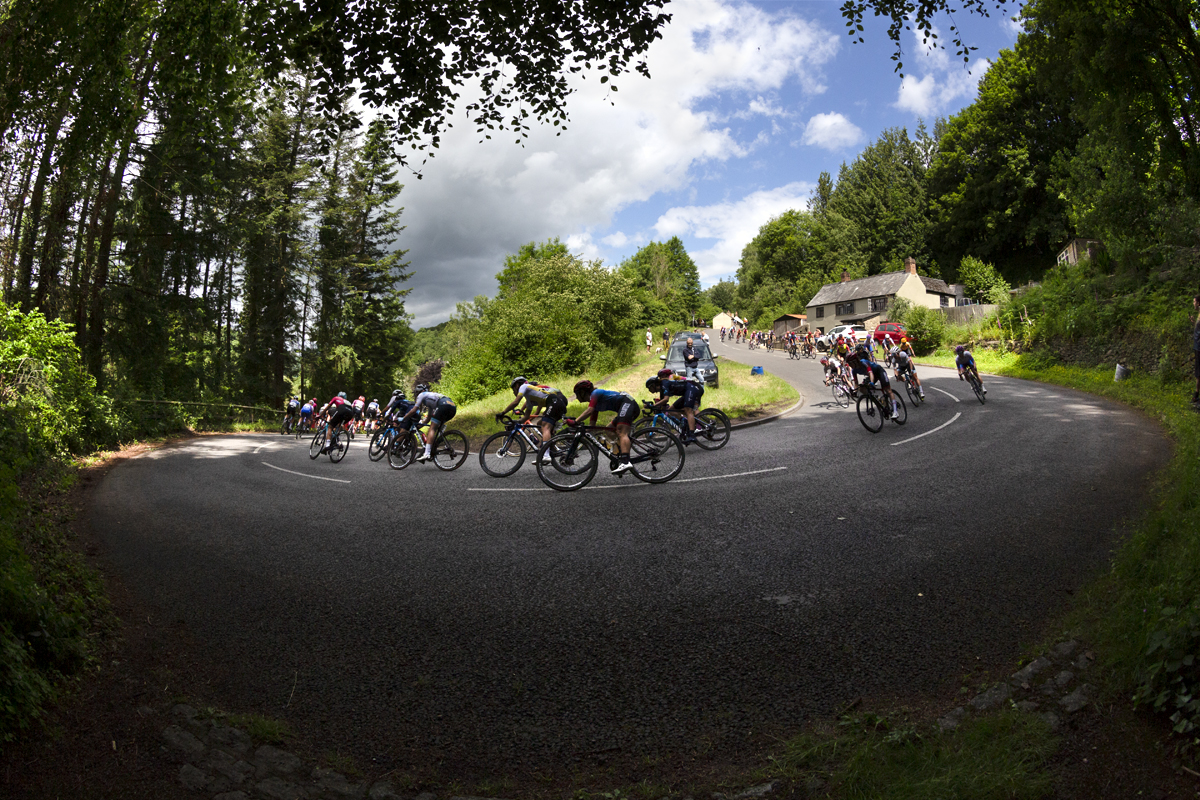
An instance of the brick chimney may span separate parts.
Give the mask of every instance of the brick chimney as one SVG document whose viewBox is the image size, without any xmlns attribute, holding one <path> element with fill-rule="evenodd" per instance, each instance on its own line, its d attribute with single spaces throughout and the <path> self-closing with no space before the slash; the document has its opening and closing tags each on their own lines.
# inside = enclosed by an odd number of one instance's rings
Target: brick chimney
<svg viewBox="0 0 1200 800">
<path fill-rule="evenodd" d="M 918 275 L 917 271 L 916 262 L 914 258 L 910 256 L 904 260 L 904 267 L 906 272 L 912 275 Z"/>
<path fill-rule="evenodd" d="M 841 282 L 850 282 L 850 277 L 847 270 L 843 270 L 841 277 Z"/>
</svg>

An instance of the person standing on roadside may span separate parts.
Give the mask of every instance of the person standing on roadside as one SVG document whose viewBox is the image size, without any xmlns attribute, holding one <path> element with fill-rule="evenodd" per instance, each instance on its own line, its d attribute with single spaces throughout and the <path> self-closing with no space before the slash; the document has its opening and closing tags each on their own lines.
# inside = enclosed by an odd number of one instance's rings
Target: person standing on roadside
<svg viewBox="0 0 1200 800">
<path fill-rule="evenodd" d="M 669 331 L 665 326 L 663 330 L 663 336 L 662 336 L 664 351 L 669 344 Z"/>
<path fill-rule="evenodd" d="M 646 348 L 647 353 L 651 352 L 653 337 L 652 333 L 650 328 L 648 327 L 645 334 Z"/>
<path fill-rule="evenodd" d="M 1193 336 L 1194 372 L 1196 379 L 1196 387 L 1193 394 L 1192 401 L 1195 404 L 1200 404 L 1200 294 L 1194 296 L 1193 301 L 1194 309 L 1198 312 L 1197 317 L 1194 323 Z"/>
<path fill-rule="evenodd" d="M 698 357 L 694 345 L 694 340 L 690 337 L 686 339 L 686 344 L 683 353 L 685 368 L 685 377 L 690 380 L 698 380 Z"/>
</svg>

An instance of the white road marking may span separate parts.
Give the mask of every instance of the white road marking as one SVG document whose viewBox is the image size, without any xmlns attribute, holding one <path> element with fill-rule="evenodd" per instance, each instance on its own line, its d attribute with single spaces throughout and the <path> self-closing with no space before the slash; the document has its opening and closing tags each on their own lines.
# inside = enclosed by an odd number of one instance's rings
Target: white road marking
<svg viewBox="0 0 1200 800">
<path fill-rule="evenodd" d="M 957 403 L 961 402 L 959 398 L 947 391 L 931 385 L 929 388 L 933 389 L 942 393 L 946 395 L 952 399 Z"/>
<path fill-rule="evenodd" d="M 936 432 L 946 427 L 954 422 L 961 416 L 961 412 L 958 412 L 947 422 L 931 430 L 907 439 L 892 443 L 892 446 L 896 446 L 919 439 Z"/>
<path fill-rule="evenodd" d="M 326 477 L 297 472 L 276 466 L 265 462 L 260 462 L 264 465 L 276 470 L 303 477 L 350 484 L 352 481 Z"/>
<path fill-rule="evenodd" d="M 787 470 L 786 466 L 737 473 L 676 480 L 669 481 L 670 484 L 686 483 L 729 478 L 741 477 L 758 474 Z M 548 487 L 541 488 L 468 488 L 467 491 L 494 492 L 531 492 L 554 491 Z M 650 485 L 643 482 L 629 484 L 601 486 L 586 486 L 580 491 L 618 489 L 624 489 Z"/>
</svg>

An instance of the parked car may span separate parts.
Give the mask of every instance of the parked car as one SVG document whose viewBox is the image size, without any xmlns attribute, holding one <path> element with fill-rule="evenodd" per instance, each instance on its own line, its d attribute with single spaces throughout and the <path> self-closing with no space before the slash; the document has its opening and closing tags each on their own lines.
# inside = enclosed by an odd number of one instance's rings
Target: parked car
<svg viewBox="0 0 1200 800">
<path fill-rule="evenodd" d="M 861 325 L 840 325 L 833 328 L 826 334 L 817 338 L 817 345 L 819 349 L 826 350 L 830 350 L 836 342 L 838 337 L 841 336 L 848 338 L 852 336 L 857 343 L 865 342 L 870 336 L 865 327 Z"/>
<path fill-rule="evenodd" d="M 908 336 L 906 329 L 902 324 L 896 323 L 886 322 L 880 324 L 873 333 L 873 338 L 878 342 L 882 343 L 885 339 L 885 337 L 890 336 L 893 344 L 898 344 L 901 339 Z"/>
<path fill-rule="evenodd" d="M 697 371 L 704 384 L 713 388 L 717 388 L 719 384 L 719 371 L 715 361 L 716 355 L 712 354 L 707 344 L 701 339 L 699 334 L 680 334 L 672 343 L 667 354 L 659 357 L 665 362 L 664 366 L 681 375 L 685 374 L 685 365 L 683 354 L 688 336 L 693 337 L 693 347 L 698 358 Z"/>
</svg>

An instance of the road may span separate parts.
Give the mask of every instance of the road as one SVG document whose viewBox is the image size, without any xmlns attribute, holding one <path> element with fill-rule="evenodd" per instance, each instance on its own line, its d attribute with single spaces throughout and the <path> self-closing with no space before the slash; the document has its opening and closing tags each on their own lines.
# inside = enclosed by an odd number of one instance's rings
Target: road
<svg viewBox="0 0 1200 800">
<path fill-rule="evenodd" d="M 923 368 L 929 403 L 910 411 L 908 424 L 867 433 L 851 409 L 835 408 L 821 382 L 820 363 L 715 344 L 716 351 L 767 367 L 802 389 L 805 406 L 784 419 L 735 432 L 727 448 L 710 454 L 690 447 L 682 475 L 656 487 L 600 473 L 590 488 L 569 495 L 543 490 L 531 465 L 504 482 L 486 477 L 474 456 L 455 474 L 416 464 L 401 473 L 367 460 L 361 437 L 341 464 L 308 460 L 305 443 L 276 435 L 207 436 L 149 453 L 113 469 L 96 492 L 91 518 L 113 570 L 157 623 L 174 626 L 201 674 L 184 677 L 202 703 L 284 719 L 305 738 L 381 769 L 459 774 L 561 775 L 600 752 L 696 765 L 746 754 L 855 698 L 915 697 L 954 690 L 962 676 L 1014 661 L 1079 586 L 1104 568 L 1120 522 L 1143 507 L 1152 473 L 1169 459 L 1170 445 L 1155 425 L 1127 408 L 1072 391 L 1004 378 L 988 379 L 989 403 L 981 406 L 952 372 Z"/>
</svg>

